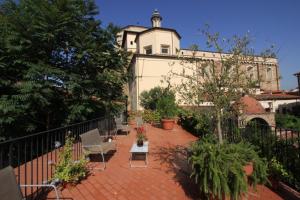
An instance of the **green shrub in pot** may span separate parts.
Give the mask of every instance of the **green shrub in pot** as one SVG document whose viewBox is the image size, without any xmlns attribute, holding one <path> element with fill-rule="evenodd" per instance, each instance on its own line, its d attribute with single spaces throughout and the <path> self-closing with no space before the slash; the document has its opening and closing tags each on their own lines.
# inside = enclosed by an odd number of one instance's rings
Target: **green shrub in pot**
<svg viewBox="0 0 300 200">
<path fill-rule="evenodd" d="M 191 178 L 192 176 L 198 184 L 201 194 L 201 198 L 206 198 L 221 199 L 225 196 L 229 196 L 233 199 L 240 199 L 242 194 L 247 193 L 248 187 L 248 180 L 242 167 L 249 162 L 253 162 L 254 171 L 250 178 L 254 186 L 258 183 L 265 183 L 267 179 L 266 165 L 265 160 L 259 157 L 253 146 L 247 143 L 230 144 L 230 143 L 219 144 L 216 139 L 212 135 L 205 136 L 198 141 L 192 144 L 190 148 L 191 152 L 192 152 L 189 161 L 192 166 Z"/>
</svg>

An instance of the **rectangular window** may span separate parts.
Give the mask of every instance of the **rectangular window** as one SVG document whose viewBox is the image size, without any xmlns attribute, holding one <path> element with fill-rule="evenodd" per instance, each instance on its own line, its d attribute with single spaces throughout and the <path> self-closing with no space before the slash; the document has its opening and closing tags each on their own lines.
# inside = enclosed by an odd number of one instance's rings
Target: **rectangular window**
<svg viewBox="0 0 300 200">
<path fill-rule="evenodd" d="M 270 67 L 267 68 L 266 77 L 267 82 L 268 81 L 272 81 L 272 68 Z"/>
<path fill-rule="evenodd" d="M 145 54 L 152 54 L 152 46 L 151 45 L 149 46 L 144 47 Z"/>
<path fill-rule="evenodd" d="M 161 53 L 164 54 L 169 54 L 169 46 L 167 45 L 162 45 L 161 48 Z"/>
<path fill-rule="evenodd" d="M 247 75 L 250 80 L 250 81 L 254 81 L 256 79 L 255 74 L 255 68 L 252 66 L 248 66 L 247 69 Z"/>
</svg>

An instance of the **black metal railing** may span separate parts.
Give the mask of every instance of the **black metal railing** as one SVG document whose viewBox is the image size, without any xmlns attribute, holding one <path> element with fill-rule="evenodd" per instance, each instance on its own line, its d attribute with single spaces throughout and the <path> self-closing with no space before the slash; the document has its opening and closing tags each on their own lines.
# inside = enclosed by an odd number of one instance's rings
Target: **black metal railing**
<svg viewBox="0 0 300 200">
<path fill-rule="evenodd" d="M 265 157 L 269 160 L 275 158 L 282 163 L 284 167 L 292 176 L 290 180 L 289 179 L 289 184 L 299 189 L 300 185 L 300 131 L 278 127 L 273 127 L 263 124 L 254 123 L 250 124 L 243 128 L 238 128 L 232 124 L 227 124 L 224 135 L 226 139 L 232 142 L 237 142 L 243 140 L 245 140 L 258 147 L 260 151 L 261 156 Z"/>
<path fill-rule="evenodd" d="M 58 157 L 58 153 L 65 143 L 65 138 L 67 134 L 75 138 L 73 154 L 75 159 L 79 159 L 82 154 L 81 143 L 79 137 L 79 135 L 92 129 L 99 128 L 101 135 L 111 135 L 114 128 L 114 122 L 113 117 L 103 117 L 63 127 L 37 133 L 21 137 L 8 140 L 0 143 L 0 169 L 10 165 L 14 167 L 17 178 L 17 182 L 20 184 L 35 184 L 48 183 L 52 180 L 54 169 L 53 164 L 57 162 Z M 34 199 L 39 195 L 39 188 L 31 188 L 29 189 L 23 189 L 24 197 Z"/>
</svg>

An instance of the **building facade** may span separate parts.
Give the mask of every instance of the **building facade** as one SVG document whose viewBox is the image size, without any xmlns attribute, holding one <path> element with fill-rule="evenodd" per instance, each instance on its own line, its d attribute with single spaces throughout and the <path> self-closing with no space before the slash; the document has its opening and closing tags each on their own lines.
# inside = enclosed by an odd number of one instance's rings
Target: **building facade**
<svg viewBox="0 0 300 200">
<path fill-rule="evenodd" d="M 128 91 L 130 110 L 141 110 L 142 108 L 139 104 L 139 97 L 141 93 L 146 90 L 149 90 L 156 86 L 166 86 L 160 81 L 171 71 L 181 71 L 183 67 L 182 59 L 178 58 L 181 56 L 188 57 L 195 57 L 204 60 L 215 62 L 220 62 L 222 56 L 215 52 L 201 51 L 202 50 L 196 51 L 180 48 L 180 42 L 181 36 L 176 30 L 162 27 L 162 18 L 157 10 L 155 10 L 152 15 L 151 20 L 152 26 L 148 27 L 131 25 L 124 27 L 119 34 L 118 41 L 119 45 L 126 50 L 132 52 L 132 55 L 130 63 L 130 72 L 132 73 L 132 77 L 129 82 Z M 280 88 L 278 64 L 277 59 L 273 58 L 268 59 L 267 61 L 261 57 L 256 57 L 254 61 L 250 63 L 246 63 L 242 65 L 243 70 L 252 78 L 259 80 L 258 89 L 267 90 L 279 90 Z M 181 80 L 176 78 L 171 82 L 175 84 L 180 83 Z"/>
</svg>

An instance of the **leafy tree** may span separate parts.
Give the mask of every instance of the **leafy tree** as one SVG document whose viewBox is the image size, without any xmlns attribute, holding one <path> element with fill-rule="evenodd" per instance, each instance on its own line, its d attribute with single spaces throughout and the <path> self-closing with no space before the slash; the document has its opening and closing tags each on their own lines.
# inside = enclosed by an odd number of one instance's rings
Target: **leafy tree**
<svg viewBox="0 0 300 200">
<path fill-rule="evenodd" d="M 159 113 L 163 120 L 164 119 L 172 119 L 176 116 L 177 112 L 177 107 L 176 102 L 175 95 L 171 93 L 167 94 L 163 94 L 158 100 L 156 106 Z"/>
<path fill-rule="evenodd" d="M 182 71 L 173 71 L 167 80 L 171 80 L 174 76 L 183 78 L 181 83 L 175 86 L 182 101 L 190 105 L 199 105 L 203 102 L 211 102 L 213 105 L 211 109 L 215 118 L 219 142 L 223 143 L 222 129 L 221 125 L 222 120 L 233 114 L 237 113 L 230 111 L 231 103 L 237 100 L 245 93 L 250 93 L 252 88 L 255 88 L 258 80 L 251 79 L 253 77 L 248 77 L 245 71 L 242 67 L 244 63 L 253 63 L 257 57 L 254 55 L 254 51 L 249 46 L 251 43 L 251 39 L 248 34 L 242 37 L 235 36 L 230 39 L 222 39 L 218 33 L 210 33 L 208 26 L 203 32 L 207 39 L 207 45 L 215 54 L 219 61 L 202 59 L 196 56 L 198 48 L 195 44 L 191 49 L 193 53 L 191 57 L 179 55 L 180 58 L 184 67 Z M 269 48 L 261 57 L 265 59 L 274 56 Z"/>
<path fill-rule="evenodd" d="M 160 98 L 164 95 L 170 95 L 174 97 L 174 93 L 170 90 L 167 88 L 163 88 L 158 86 L 153 88 L 148 91 L 143 91 L 140 95 L 140 103 L 144 108 L 145 109 L 156 110 L 157 108 L 157 103 Z"/>
<path fill-rule="evenodd" d="M 103 29 L 99 20 L 95 19 L 98 10 L 93 0 L 56 0 L 52 1 L 42 0 L 23 0 L 17 1 L 7 0 L 0 4 L 0 128 L 0 136 L 9 137 L 18 135 L 18 133 L 31 132 L 56 127 L 68 123 L 103 115 L 108 111 L 107 107 L 114 111 L 117 107 L 113 102 L 123 99 L 123 87 L 127 80 L 127 53 L 116 46 L 116 33 L 119 29 L 111 25 Z"/>
<path fill-rule="evenodd" d="M 283 114 L 276 114 L 275 117 L 276 122 L 276 126 L 283 128 L 291 129 L 296 131 L 300 131 L 300 118 L 293 115 Z"/>
</svg>

